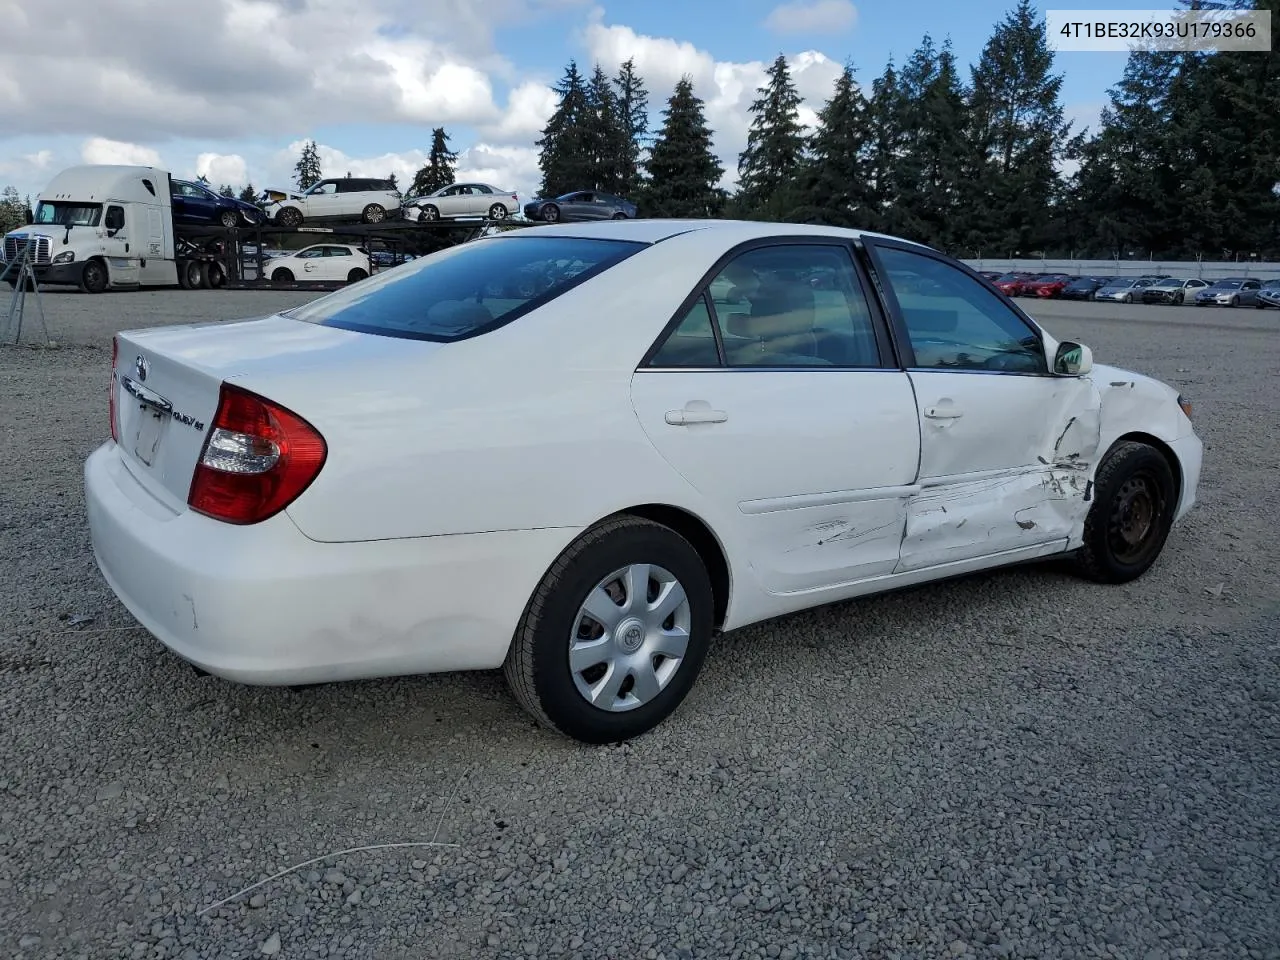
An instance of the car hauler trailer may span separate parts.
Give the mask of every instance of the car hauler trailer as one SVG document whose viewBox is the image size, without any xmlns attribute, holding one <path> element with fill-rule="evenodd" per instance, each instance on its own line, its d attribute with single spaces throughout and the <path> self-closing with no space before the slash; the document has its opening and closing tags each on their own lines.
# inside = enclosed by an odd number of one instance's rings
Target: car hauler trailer
<svg viewBox="0 0 1280 960">
<path fill-rule="evenodd" d="M 4 260 L 11 263 L 29 249 L 35 278 L 42 285 L 72 285 L 88 293 L 169 286 L 187 289 L 232 288 L 331 289 L 342 283 L 320 282 L 273 283 L 262 254 L 267 239 L 301 234 L 319 234 L 313 242 L 331 239 L 390 251 L 394 263 L 401 248 L 445 247 L 483 235 L 493 221 L 422 223 L 395 221 L 376 224 L 286 227 L 271 223 L 231 228 L 215 224 L 185 224 L 173 218 L 170 172 L 150 166 L 86 165 L 62 170 L 39 196 L 31 224 L 6 233 L 0 246 Z M 368 274 L 380 269 L 371 256 Z M 256 256 L 244 256 L 247 246 L 253 246 Z"/>
</svg>

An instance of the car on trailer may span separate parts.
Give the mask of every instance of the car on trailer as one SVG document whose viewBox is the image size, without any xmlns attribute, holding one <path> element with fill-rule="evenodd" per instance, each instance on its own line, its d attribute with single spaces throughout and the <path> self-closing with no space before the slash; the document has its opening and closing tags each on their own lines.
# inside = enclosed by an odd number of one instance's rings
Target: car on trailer
<svg viewBox="0 0 1280 960">
<path fill-rule="evenodd" d="M 451 184 L 430 193 L 410 198 L 403 202 L 403 219 L 422 222 L 444 219 L 467 218 L 485 218 L 491 220 L 503 220 L 520 210 L 518 194 L 514 191 L 499 189 L 489 184 L 477 182 Z"/>
<path fill-rule="evenodd" d="M 284 227 L 297 227 L 305 223 L 344 222 L 378 224 L 401 214 L 401 200 L 394 183 L 390 179 L 378 178 L 343 177 L 322 179 L 303 191 L 295 192 L 269 188 L 261 193 L 264 211 L 269 218 Z"/>
</svg>

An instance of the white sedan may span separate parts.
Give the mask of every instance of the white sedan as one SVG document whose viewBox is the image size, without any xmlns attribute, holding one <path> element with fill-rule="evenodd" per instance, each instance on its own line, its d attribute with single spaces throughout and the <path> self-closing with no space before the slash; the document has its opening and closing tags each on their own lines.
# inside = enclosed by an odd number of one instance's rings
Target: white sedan
<svg viewBox="0 0 1280 960">
<path fill-rule="evenodd" d="M 1057 341 L 968 268 L 924 245 L 831 227 L 705 221 L 631 220 L 525 228 L 453 247 L 272 317 L 229 324 L 174 326 L 119 333 L 113 350 L 112 435 L 85 463 L 87 506 L 94 552 L 107 582 L 139 621 L 173 651 L 204 671 L 242 683 L 291 685 L 380 676 L 503 667 L 515 696 L 542 723 L 585 742 L 616 742 L 651 730 L 684 700 L 717 633 L 803 609 L 988 568 L 1070 554 L 1083 577 L 1109 584 L 1145 573 L 1195 499 L 1203 455 L 1186 400 L 1163 382 L 1093 361 L 1086 345 Z"/>
<path fill-rule="evenodd" d="M 504 190 L 485 183 L 472 182 L 451 184 L 426 195 L 407 199 L 403 205 L 403 219 L 425 222 L 451 218 L 472 217 L 502 220 L 520 210 L 518 194 L 514 191 Z"/>
<path fill-rule="evenodd" d="M 283 254 L 272 258 L 264 264 L 264 272 L 273 282 L 316 281 L 344 281 L 354 283 L 369 277 L 371 270 L 370 254 L 364 248 L 332 243 L 312 245 L 296 252 Z"/>
</svg>

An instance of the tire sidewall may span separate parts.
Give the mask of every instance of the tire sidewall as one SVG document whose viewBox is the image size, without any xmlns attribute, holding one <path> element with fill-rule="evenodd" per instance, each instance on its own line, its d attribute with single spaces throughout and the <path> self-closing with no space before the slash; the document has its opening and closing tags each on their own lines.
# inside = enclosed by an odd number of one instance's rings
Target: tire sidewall
<svg viewBox="0 0 1280 960">
<path fill-rule="evenodd" d="M 1086 533 L 1086 545 L 1100 570 L 1111 582 L 1126 582 L 1142 575 L 1159 559 L 1171 530 L 1173 517 L 1176 510 L 1176 481 L 1169 463 L 1160 452 L 1145 444 L 1127 443 L 1113 450 L 1103 461 L 1104 470 L 1099 471 L 1100 476 L 1094 490 L 1095 502 Z M 1121 563 L 1114 555 L 1110 547 L 1107 527 L 1114 499 L 1122 486 L 1132 475 L 1141 470 L 1149 470 L 1159 484 L 1164 502 L 1161 515 L 1158 519 L 1157 541 L 1148 558 L 1133 564 Z"/>
<path fill-rule="evenodd" d="M 573 738 L 594 743 L 618 742 L 649 731 L 678 708 L 693 687 L 706 656 L 714 622 L 714 602 L 709 576 L 695 549 L 677 534 L 655 525 L 623 529 L 587 547 L 573 559 L 569 568 L 545 599 L 534 637 L 534 685 L 543 709 L 555 726 Z M 666 688 L 653 701 L 629 711 L 612 713 L 590 705 L 577 690 L 568 663 L 571 633 L 577 613 L 589 592 L 611 571 L 642 562 L 657 564 L 672 573 L 684 588 L 690 604 L 691 628 L 686 657 Z"/>
<path fill-rule="evenodd" d="M 491 206 L 489 213 L 490 219 L 499 220 L 505 219 L 507 217 L 508 213 L 504 205 L 500 203 L 496 203 Z M 497 214 L 495 217 L 495 210 Z"/>
<path fill-rule="evenodd" d="M 95 258 L 87 261 L 81 275 L 81 287 L 85 292 L 93 294 L 104 292 L 110 283 L 109 274 L 105 265 Z M 94 276 L 101 278 L 92 284 L 89 279 Z"/>
</svg>

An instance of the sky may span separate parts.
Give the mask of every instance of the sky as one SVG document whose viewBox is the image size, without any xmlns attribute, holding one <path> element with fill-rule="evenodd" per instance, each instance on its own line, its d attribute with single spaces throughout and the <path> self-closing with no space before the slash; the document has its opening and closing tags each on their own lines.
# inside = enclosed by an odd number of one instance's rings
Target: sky
<svg viewBox="0 0 1280 960">
<path fill-rule="evenodd" d="M 652 128 L 678 78 L 689 74 L 705 108 L 730 187 L 749 124 L 748 108 L 771 60 L 784 54 L 803 100 L 802 121 L 812 122 L 846 60 L 867 88 L 891 57 L 900 65 L 928 32 L 938 44 L 948 37 L 965 72 L 1014 0 L 860 0 L 347 0 L 105 0 L 0 0 L 5 55 L 0 58 L 0 181 L 34 197 L 57 171 L 82 162 L 160 165 L 182 179 L 204 175 L 216 184 L 289 187 L 302 143 L 316 140 L 325 175 L 396 176 L 405 187 L 425 158 L 432 126 L 444 125 L 459 156 L 458 175 L 533 196 L 540 179 L 535 142 L 556 101 L 551 89 L 572 57 L 586 71 L 597 61 L 612 74 L 622 60 L 633 58 L 649 89 Z M 1108 89 L 1124 71 L 1124 53 L 1058 53 L 1054 68 L 1064 75 L 1062 103 L 1077 126 L 1095 126 Z M 1098 9 L 1102 0 L 1048 0 L 1051 9 Z M 1110 0 L 1107 8 L 1149 7 L 1149 0 Z"/>
</svg>

